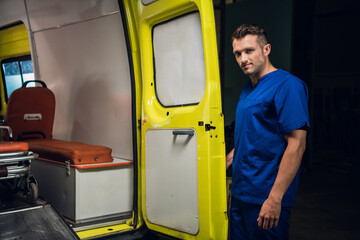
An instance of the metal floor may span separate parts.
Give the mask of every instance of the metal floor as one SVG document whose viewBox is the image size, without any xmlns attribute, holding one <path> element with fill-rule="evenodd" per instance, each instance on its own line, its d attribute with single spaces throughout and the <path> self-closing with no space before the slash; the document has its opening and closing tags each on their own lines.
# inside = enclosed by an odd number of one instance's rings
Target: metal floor
<svg viewBox="0 0 360 240">
<path fill-rule="evenodd" d="M 75 233 L 68 225 L 56 212 L 51 206 L 40 200 L 32 204 L 25 201 L 20 194 L 11 194 L 4 185 L 0 183 L 0 240 L 21 239 L 37 240 L 40 239 L 52 239 L 56 240 L 71 239 L 79 239 Z"/>
</svg>

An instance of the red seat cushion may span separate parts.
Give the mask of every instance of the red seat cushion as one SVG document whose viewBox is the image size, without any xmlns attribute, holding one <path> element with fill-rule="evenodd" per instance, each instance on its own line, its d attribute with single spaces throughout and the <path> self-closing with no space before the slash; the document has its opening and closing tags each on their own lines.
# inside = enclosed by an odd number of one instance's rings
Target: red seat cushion
<svg viewBox="0 0 360 240">
<path fill-rule="evenodd" d="M 6 115 L 5 119 L 8 126 L 12 127 L 13 137 L 16 141 L 21 133 L 40 132 L 44 133 L 47 139 L 51 139 L 52 137 L 53 126 L 55 110 L 55 97 L 52 91 L 47 88 L 41 87 L 31 87 L 27 88 L 23 87 L 14 91 L 11 95 L 8 101 Z M 38 138 L 42 138 L 41 135 L 35 134 L 31 135 L 27 135 L 23 138 L 19 139 Z M 31 118 L 32 114 L 40 117 L 42 119 Z M 27 118 L 26 116 L 31 116 Z"/>
<path fill-rule="evenodd" d="M 27 142 L 0 142 L 0 153 L 14 152 L 27 151 L 29 147 Z"/>
<path fill-rule="evenodd" d="M 68 161 L 72 164 L 86 164 L 93 163 L 112 162 L 113 160 L 111 153 L 112 152 L 111 148 L 105 147 L 106 146 L 92 145 L 78 142 L 50 139 L 36 139 L 28 141 L 30 150 L 39 154 L 39 157 L 55 161 L 63 162 Z"/>
</svg>

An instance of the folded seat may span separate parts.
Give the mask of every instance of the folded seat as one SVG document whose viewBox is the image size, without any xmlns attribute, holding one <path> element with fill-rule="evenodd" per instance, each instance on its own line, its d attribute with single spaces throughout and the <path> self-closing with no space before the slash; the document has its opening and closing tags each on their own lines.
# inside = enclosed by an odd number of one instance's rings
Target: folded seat
<svg viewBox="0 0 360 240">
<path fill-rule="evenodd" d="M 25 82 L 23 86 L 13 92 L 9 98 L 5 120 L 7 125 L 12 129 L 13 138 L 18 141 L 22 140 L 29 143 L 29 149 L 39 154 L 40 158 L 63 162 L 69 161 L 73 164 L 98 163 L 105 162 L 112 162 L 111 149 L 107 147 L 70 141 L 58 140 L 53 140 L 52 135 L 55 111 L 55 97 L 52 91 L 48 89 L 45 83 L 38 80 Z M 31 82 L 39 83 L 43 87 L 26 87 Z"/>
</svg>

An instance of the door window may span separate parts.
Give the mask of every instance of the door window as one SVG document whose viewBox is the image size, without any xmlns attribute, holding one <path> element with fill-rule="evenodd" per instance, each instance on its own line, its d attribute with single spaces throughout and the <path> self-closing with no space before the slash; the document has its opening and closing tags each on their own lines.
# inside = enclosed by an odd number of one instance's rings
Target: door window
<svg viewBox="0 0 360 240">
<path fill-rule="evenodd" d="M 198 104 L 201 100 L 205 91 L 205 69 L 200 14 L 196 12 L 172 20 L 155 26 L 153 29 L 154 71 L 155 84 L 157 97 L 160 103 L 165 107 Z"/>
</svg>

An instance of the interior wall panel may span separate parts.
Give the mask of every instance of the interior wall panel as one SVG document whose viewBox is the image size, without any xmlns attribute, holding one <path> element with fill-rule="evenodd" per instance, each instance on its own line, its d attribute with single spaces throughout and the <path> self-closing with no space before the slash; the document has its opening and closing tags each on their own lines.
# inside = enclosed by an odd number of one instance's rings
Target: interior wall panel
<svg viewBox="0 0 360 240">
<path fill-rule="evenodd" d="M 55 93 L 56 101 L 56 108 L 53 137 L 65 140 L 81 141 L 87 143 L 107 146 L 113 148 L 113 156 L 132 160 L 131 96 L 130 76 L 126 46 L 120 15 L 119 13 L 96 19 L 49 30 L 41 31 L 34 34 L 37 49 L 40 68 L 40 78 L 47 83 L 49 88 Z"/>
</svg>

